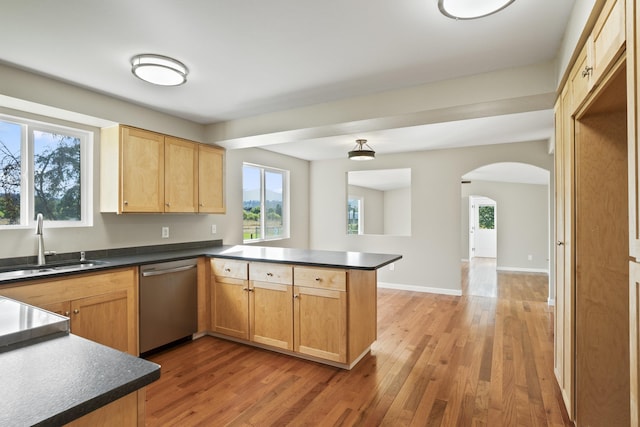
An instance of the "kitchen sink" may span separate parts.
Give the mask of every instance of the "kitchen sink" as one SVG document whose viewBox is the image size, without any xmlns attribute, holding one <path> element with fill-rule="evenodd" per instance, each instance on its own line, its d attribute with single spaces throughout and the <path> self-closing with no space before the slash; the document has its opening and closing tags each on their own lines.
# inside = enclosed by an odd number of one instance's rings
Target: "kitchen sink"
<svg viewBox="0 0 640 427">
<path fill-rule="evenodd" d="M 74 261 L 55 263 L 39 266 L 35 266 L 31 265 L 27 266 L 19 266 L 2 271 L 0 271 L 0 280 L 4 280 L 32 276 L 37 276 L 50 273 L 54 273 L 58 271 L 77 271 L 94 267 L 107 264 L 109 262 L 103 261 L 88 260 L 86 261 Z"/>
</svg>

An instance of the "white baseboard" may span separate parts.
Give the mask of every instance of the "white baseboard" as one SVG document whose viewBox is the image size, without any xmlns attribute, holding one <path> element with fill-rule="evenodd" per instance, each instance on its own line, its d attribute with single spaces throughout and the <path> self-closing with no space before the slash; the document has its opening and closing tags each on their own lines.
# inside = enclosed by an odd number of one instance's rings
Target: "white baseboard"
<svg viewBox="0 0 640 427">
<path fill-rule="evenodd" d="M 540 269 L 530 268 L 513 267 L 505 266 L 498 266 L 495 270 L 502 271 L 509 271 L 520 272 L 539 273 L 543 273 L 547 274 L 549 273 L 548 269 L 543 269 L 545 268 Z"/>
<path fill-rule="evenodd" d="M 429 287 L 414 285 L 403 284 L 399 284 L 384 282 L 378 282 L 377 285 L 379 288 L 383 288 L 409 291 L 440 294 L 456 296 L 462 296 L 462 291 L 460 290 L 449 289 L 434 287 Z"/>
<path fill-rule="evenodd" d="M 548 298 L 548 305 L 551 306 L 555 306 L 555 300 L 552 298 Z"/>
</svg>

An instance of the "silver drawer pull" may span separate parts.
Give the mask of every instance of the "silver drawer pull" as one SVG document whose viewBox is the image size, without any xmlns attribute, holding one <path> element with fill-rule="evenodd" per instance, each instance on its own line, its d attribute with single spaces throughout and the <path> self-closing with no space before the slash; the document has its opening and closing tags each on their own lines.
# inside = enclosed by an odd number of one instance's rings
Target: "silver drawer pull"
<svg viewBox="0 0 640 427">
<path fill-rule="evenodd" d="M 269 272 L 265 274 L 269 277 L 273 277 L 273 273 Z"/>
<path fill-rule="evenodd" d="M 316 276 L 315 281 L 320 282 L 318 281 L 322 281 L 323 280 L 319 277 L 317 277 Z"/>
</svg>

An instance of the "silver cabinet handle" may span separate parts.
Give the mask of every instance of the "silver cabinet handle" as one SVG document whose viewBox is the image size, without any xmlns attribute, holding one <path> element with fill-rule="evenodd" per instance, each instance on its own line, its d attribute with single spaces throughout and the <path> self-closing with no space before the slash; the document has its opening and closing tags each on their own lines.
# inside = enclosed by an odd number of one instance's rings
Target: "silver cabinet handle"
<svg viewBox="0 0 640 427">
<path fill-rule="evenodd" d="M 78 309 L 74 309 L 73 312 L 75 314 L 79 314 L 80 310 Z"/>
<path fill-rule="evenodd" d="M 557 244 L 559 246 L 563 246 L 564 244 L 564 242 L 560 241 L 558 241 Z"/>
<path fill-rule="evenodd" d="M 265 274 L 269 277 L 273 277 L 273 273 L 269 272 Z"/>
<path fill-rule="evenodd" d="M 196 268 L 197 264 L 191 264 L 193 265 L 182 266 L 173 268 L 158 270 L 153 270 L 143 271 L 142 276 L 145 277 L 154 276 L 184 271 L 191 269 Z"/>
<path fill-rule="evenodd" d="M 590 75 L 593 70 L 593 67 L 589 66 L 585 66 L 585 68 L 582 72 L 582 77 L 584 78 Z"/>
</svg>

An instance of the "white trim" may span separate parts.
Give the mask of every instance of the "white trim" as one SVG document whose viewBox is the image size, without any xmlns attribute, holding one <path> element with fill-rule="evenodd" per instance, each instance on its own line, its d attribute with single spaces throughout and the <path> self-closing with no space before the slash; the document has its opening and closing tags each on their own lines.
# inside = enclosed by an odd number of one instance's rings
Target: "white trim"
<svg viewBox="0 0 640 427">
<path fill-rule="evenodd" d="M 462 262 L 469 262 L 469 259 L 462 258 L 461 261 Z"/>
<path fill-rule="evenodd" d="M 548 305 L 551 306 L 555 306 L 555 299 L 549 297 L 548 300 Z"/>
<path fill-rule="evenodd" d="M 526 268 L 516 267 L 502 266 L 498 266 L 496 269 L 499 271 L 508 271 L 521 272 L 540 273 L 544 273 L 549 274 L 549 270 L 544 268 L 539 269 L 535 268 Z"/>
<path fill-rule="evenodd" d="M 414 285 L 403 284 L 399 284 L 384 282 L 378 282 L 377 285 L 380 288 L 392 289 L 409 291 L 440 294 L 456 296 L 462 296 L 462 290 L 448 289 L 436 287 L 430 287 Z"/>
</svg>

